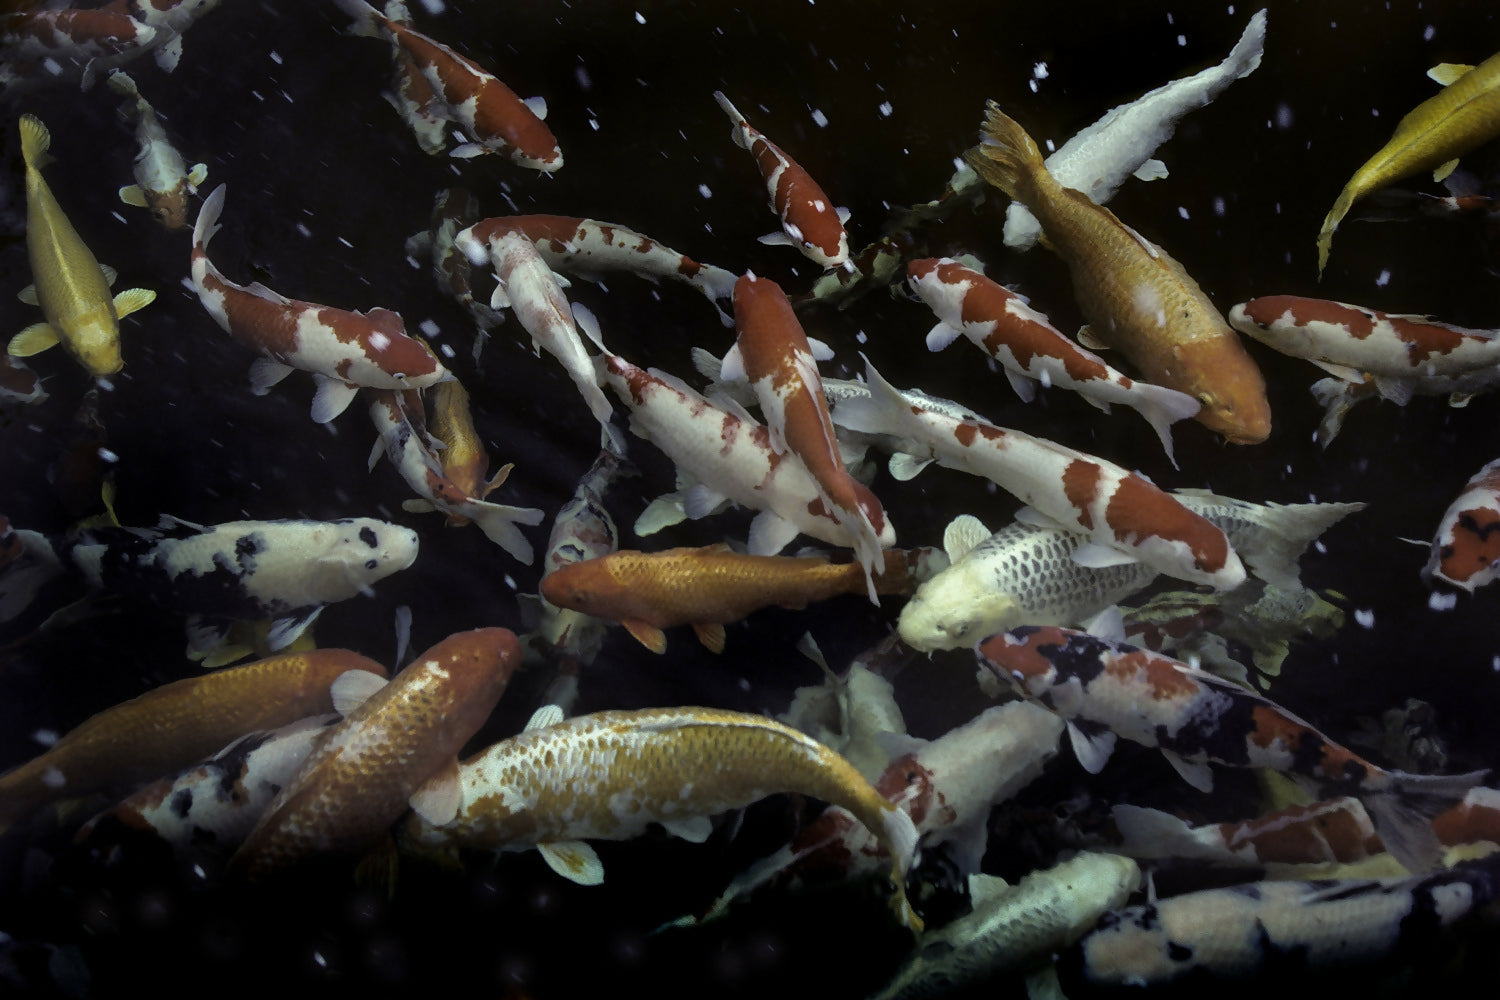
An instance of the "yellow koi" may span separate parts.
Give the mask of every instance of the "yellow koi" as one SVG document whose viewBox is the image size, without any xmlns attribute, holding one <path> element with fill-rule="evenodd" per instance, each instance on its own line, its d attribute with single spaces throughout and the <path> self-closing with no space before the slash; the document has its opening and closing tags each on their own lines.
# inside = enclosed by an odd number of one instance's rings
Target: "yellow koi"
<svg viewBox="0 0 1500 1000">
<path fill-rule="evenodd" d="M 1425 169 L 1435 169 L 1435 180 L 1443 180 L 1457 164 L 1457 158 L 1500 135 L 1500 52 L 1474 67 L 1442 63 L 1427 74 L 1446 86 L 1442 91 L 1423 102 L 1401 119 L 1389 141 L 1357 170 L 1341 192 L 1322 224 L 1317 240 L 1319 277 L 1326 265 L 1334 232 L 1354 202 L 1372 192 Z"/>
<path fill-rule="evenodd" d="M 1088 347 L 1105 338 L 1133 363 L 1147 381 L 1191 394 L 1203 406 L 1195 419 L 1235 444 L 1256 444 L 1270 436 L 1271 417 L 1263 377 L 1236 334 L 1180 263 L 1080 192 L 1063 186 L 1048 172 L 1034 142 L 1024 129 L 989 101 L 981 145 L 964 156 L 982 178 L 1028 208 L 1043 225 L 1043 242 L 1068 262 L 1078 303 L 1090 323 L 1092 336 L 1079 335 Z"/>
<path fill-rule="evenodd" d="M 20 125 L 27 194 L 27 246 L 35 284 L 20 292 L 21 301 L 40 306 L 46 321 L 29 326 L 10 340 L 7 353 L 20 357 L 32 356 L 61 342 L 92 376 L 107 376 L 123 369 L 119 343 L 119 319 L 151 303 L 156 293 L 146 289 L 128 289 L 111 298 L 112 271 L 106 272 L 70 223 L 39 171 L 49 161 L 50 136 L 45 126 L 35 115 L 22 116 Z"/>
<path fill-rule="evenodd" d="M 476 431 L 471 414 L 468 393 L 461 383 L 456 380 L 437 384 L 431 390 L 432 413 L 428 426 L 430 433 L 445 445 L 440 455 L 444 475 L 472 499 L 483 499 L 505 481 L 512 466 L 508 463 L 486 482 L 486 477 L 490 459 Z M 468 518 L 450 514 L 448 520 L 449 525 L 468 523 Z"/>
</svg>

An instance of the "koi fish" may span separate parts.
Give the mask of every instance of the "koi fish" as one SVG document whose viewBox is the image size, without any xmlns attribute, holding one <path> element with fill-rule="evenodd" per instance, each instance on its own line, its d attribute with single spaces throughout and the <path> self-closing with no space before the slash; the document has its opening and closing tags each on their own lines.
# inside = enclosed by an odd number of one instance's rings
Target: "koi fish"
<svg viewBox="0 0 1500 1000">
<path fill-rule="evenodd" d="M 1188 783 L 1205 792 L 1213 787 L 1211 763 L 1240 767 L 1267 767 L 1313 786 L 1324 797 L 1331 792 L 1355 795 L 1366 806 L 1388 850 L 1411 871 L 1426 870 L 1439 852 L 1430 817 L 1455 803 L 1488 772 L 1429 776 L 1382 769 L 1324 736 L 1309 724 L 1264 697 L 1181 662 L 1122 643 L 1112 643 L 1089 634 L 1051 626 L 1024 627 L 989 638 L 976 647 L 980 663 L 1022 696 L 1038 701 L 1065 719 L 1076 756 L 1090 774 L 1103 768 L 1118 738 L 1158 748 Z"/>
<path fill-rule="evenodd" d="M 1459 157 L 1500 135 L 1500 52 L 1475 67 L 1443 64 L 1428 73 L 1446 88 L 1423 102 L 1401 119 L 1389 141 L 1357 170 L 1341 192 L 1323 222 L 1317 240 L 1319 277 L 1326 265 L 1334 232 L 1352 205 L 1367 194 L 1420 171 L 1435 168 L 1435 180 L 1441 180 L 1451 172 Z"/>
<path fill-rule="evenodd" d="M 775 282 L 746 273 L 733 286 L 737 342 L 723 361 L 720 378 L 728 382 L 747 377 L 764 414 L 772 447 L 779 453 L 794 453 L 816 480 L 823 509 L 845 530 L 846 540 L 866 574 L 868 599 L 878 604 L 874 575 L 883 571 L 882 538 L 894 533 L 875 494 L 851 476 L 842 459 L 816 363 L 815 354 L 783 291 Z"/>
<path fill-rule="evenodd" d="M 1031 210 L 1040 221 L 1049 244 L 1068 264 L 1078 302 L 1091 326 L 1079 338 L 1087 346 L 1103 346 L 1104 340 L 1121 351 L 1149 381 L 1196 397 L 1202 407 L 1196 419 L 1234 444 L 1256 444 L 1269 437 L 1271 422 L 1262 374 L 1217 309 L 1177 261 L 1080 192 L 1062 186 L 1047 170 L 1033 140 L 1021 127 L 990 101 L 980 147 L 964 157 L 982 178 Z"/>
<path fill-rule="evenodd" d="M 1193 826 L 1168 812 L 1126 804 L 1116 804 L 1111 815 L 1120 835 L 1119 851 L 1135 858 L 1201 859 L 1220 864 L 1263 867 L 1350 864 L 1382 854 L 1384 847 L 1365 808 L 1355 796 L 1340 797 L 1280 809 L 1252 819 Z"/>
<path fill-rule="evenodd" d="M 172 143 L 153 107 L 139 92 L 133 79 L 122 71 L 114 71 L 108 79 L 111 89 L 129 99 L 123 109 L 136 119 L 136 138 L 139 148 L 134 161 L 135 185 L 122 187 L 119 192 L 120 200 L 133 206 L 148 208 L 159 223 L 169 230 L 181 229 L 186 225 L 188 193 L 195 192 L 206 177 L 207 169 L 201 162 L 188 169 L 181 154 Z"/>
<path fill-rule="evenodd" d="M 8 354 L 26 358 L 61 343 L 93 377 L 105 377 L 123 369 L 119 340 L 119 319 L 147 306 L 156 298 L 154 290 L 128 289 L 112 297 L 109 288 L 115 273 L 102 267 L 73 227 L 40 173 L 50 159 L 46 154 L 51 142 L 49 131 L 37 117 L 23 114 L 19 124 L 25 168 L 27 211 L 26 234 L 28 253 L 35 284 L 20 292 L 21 301 L 40 306 L 46 321 L 31 325 L 10 339 Z"/>
<path fill-rule="evenodd" d="M 1141 883 L 1141 873 L 1134 861 L 1112 854 L 1084 852 L 1050 869 L 1032 872 L 1013 886 L 996 876 L 973 874 L 967 879 L 972 910 L 939 929 L 922 934 L 912 954 L 873 1000 L 897 1000 L 938 995 L 1048 965 L 1054 953 L 1083 937 L 1103 914 L 1122 906 Z"/>
<path fill-rule="evenodd" d="M 441 460 L 443 475 L 456 485 L 466 496 L 481 500 L 507 480 L 510 465 L 503 467 L 492 477 L 487 478 L 490 459 L 473 423 L 469 393 L 457 379 L 437 384 L 429 390 L 432 402 L 432 414 L 428 424 L 432 438 L 442 443 Z M 468 518 L 450 516 L 448 523 L 455 526 L 467 523 Z M 404 505 L 404 509 L 413 510 L 417 507 Z"/>
<path fill-rule="evenodd" d="M 196 220 L 191 258 L 192 279 L 201 302 L 218 324 L 236 340 L 261 354 L 251 369 L 252 392 L 263 394 L 296 368 L 312 373 L 319 384 L 311 409 L 314 421 L 327 424 L 347 407 L 360 387 L 395 390 L 424 388 L 450 376 L 430 349 L 407 334 L 401 316 L 390 310 L 377 307 L 362 313 L 287 298 L 256 282 L 246 287 L 229 281 L 207 258 L 207 243 L 218 230 L 226 186 L 221 184 L 204 202 Z"/>
<path fill-rule="evenodd" d="M 453 634 L 426 651 L 387 684 L 373 691 L 346 689 L 334 694 L 354 704 L 274 799 L 229 862 L 230 872 L 248 880 L 260 879 L 316 853 L 354 853 L 374 843 L 407 808 L 409 799 L 430 815 L 452 817 L 460 804 L 456 754 L 487 719 L 521 660 L 516 636 L 504 628 L 483 628 Z"/>
<path fill-rule="evenodd" d="M 1034 381 L 1076 391 L 1106 413 L 1114 402 L 1136 409 L 1151 425 L 1175 468 L 1170 423 L 1195 416 L 1201 407 L 1196 399 L 1176 390 L 1132 380 L 1096 355 L 1078 346 L 1013 292 L 951 258 L 925 258 L 908 263 L 909 284 L 940 320 L 927 336 L 928 350 L 940 351 L 960 335 L 966 336 L 1002 366 L 1012 387 L 1027 403 L 1035 396 Z"/>
<path fill-rule="evenodd" d="M 898 449 L 911 460 L 891 469 L 898 478 L 910 478 L 929 461 L 987 478 L 1030 506 L 1024 518 L 1087 534 L 1090 543 L 1072 553 L 1076 562 L 1095 567 L 1134 560 L 1172 576 L 1225 590 L 1244 581 L 1246 571 L 1223 531 L 1139 475 L 1098 458 L 1019 431 L 1001 428 L 975 417 L 962 421 L 938 410 L 919 407 L 889 384 L 866 358 L 867 397 L 846 399 L 835 406 L 833 422 L 855 431 L 892 435 L 899 439 Z"/>
<path fill-rule="evenodd" d="M 5 353 L 0 353 L 0 403 L 38 404 L 48 399 L 48 394 L 42 386 L 41 380 L 34 371 L 19 359 Z"/>
<path fill-rule="evenodd" d="M 848 237 L 843 225 L 849 218 L 848 209 L 836 207 L 808 173 L 790 157 L 749 124 L 722 92 L 715 91 L 714 98 L 733 123 L 732 140 L 755 158 L 767 188 L 771 206 L 781 222 L 782 231 L 761 237 L 760 242 L 769 245 L 788 245 L 796 247 L 804 256 L 825 268 L 844 266 L 849 258 Z"/>
<path fill-rule="evenodd" d="M 683 489 L 683 512 L 691 519 L 707 516 L 731 501 L 760 511 L 749 527 L 748 551 L 753 555 L 775 555 L 800 532 L 833 545 L 846 545 L 848 532 L 824 509 L 816 480 L 796 456 L 775 452 L 767 429 L 726 396 L 716 396 L 717 403 L 704 398 L 676 377 L 658 370 L 642 370 L 619 356 L 607 353 L 598 360 L 602 380 L 631 409 L 630 431 L 659 447 L 675 462 Z M 881 547 L 895 544 L 894 530 L 887 521 Z"/>
<path fill-rule="evenodd" d="M 522 563 L 530 565 L 534 549 L 516 525 L 539 524 L 545 515 L 540 509 L 501 505 L 482 499 L 477 490 L 458 484 L 449 476 L 437 454 L 437 446 L 427 431 L 420 399 L 414 391 L 399 393 L 378 389 L 372 394 L 369 411 L 379 436 L 368 462 L 372 469 L 382 451 L 421 500 L 404 502 L 403 509 L 419 512 L 440 511 L 448 516 L 450 524 L 478 523 L 485 536 Z M 496 476 L 502 482 L 511 467 L 507 466 Z M 499 483 L 492 482 L 484 493 Z M 454 450 L 463 451 L 461 442 Z"/>
<path fill-rule="evenodd" d="M 1253 15 L 1231 52 L 1221 63 L 1158 87 L 1132 102 L 1116 106 L 1087 128 L 1080 131 L 1044 160 L 1045 169 L 1062 185 L 1082 192 L 1100 206 L 1109 201 L 1129 176 L 1145 181 L 1167 177 L 1167 167 L 1152 156 L 1158 148 L 1172 138 L 1179 120 L 1186 114 L 1212 102 L 1232 83 L 1246 77 L 1258 68 L 1263 54 L 1267 14 L 1264 8 Z M 1004 231 L 1004 244 L 1017 249 L 1028 250 L 1041 234 L 1042 226 L 1021 202 L 1013 202 L 1007 209 Z"/>
<path fill-rule="evenodd" d="M 842 673 L 833 672 L 809 631 L 798 641 L 797 650 L 820 667 L 825 679 L 821 684 L 798 687 L 787 710 L 777 715 L 777 720 L 800 730 L 846 758 L 862 775 L 874 780 L 886 766 L 890 755 L 880 742 L 891 734 L 906 734 L 907 728 L 890 679 L 912 655 L 894 635 L 889 635 L 856 657 Z"/>
<path fill-rule="evenodd" d="M 450 155 L 463 158 L 492 153 L 503 155 L 513 164 L 550 173 L 562 167 L 563 157 L 556 140 L 544 122 L 547 112 L 545 100 L 536 97 L 523 102 L 510 88 L 474 62 L 411 27 L 404 3 L 389 4 L 385 16 L 363 0 L 335 0 L 337 6 L 354 20 L 350 33 L 389 40 L 396 60 L 409 59 L 426 83 L 427 89 L 403 89 L 404 103 L 411 105 L 421 119 L 448 120 L 465 133 L 470 141 L 451 150 Z M 424 150 L 432 153 L 430 137 L 424 141 Z"/>
<path fill-rule="evenodd" d="M 480 328 L 474 351 L 476 363 L 488 331 L 502 323 L 504 318 L 485 303 L 475 299 L 471 281 L 471 265 L 467 255 L 456 246 L 456 236 L 480 219 L 478 199 L 469 191 L 461 186 L 440 190 L 435 198 L 429 228 L 410 236 L 405 243 L 405 252 L 415 262 L 420 255 L 426 255 L 439 289 L 450 295 L 466 309 Z"/>
<path fill-rule="evenodd" d="M 164 72 L 172 72 L 180 60 L 183 48 L 182 35 L 202 17 L 219 6 L 222 0 L 111 0 L 103 9 L 123 10 L 136 20 L 156 30 L 159 43 L 152 50 L 153 59 Z"/>
<path fill-rule="evenodd" d="M 1500 459 L 1487 464 L 1469 480 L 1464 489 L 1446 510 L 1431 544 L 1430 558 L 1422 570 L 1422 578 L 1430 583 L 1434 578 L 1469 592 L 1492 581 L 1500 570 Z"/>
<path fill-rule="evenodd" d="M 865 592 L 866 575 L 857 563 L 834 564 L 822 558 L 740 554 L 722 543 L 699 548 L 675 548 L 657 552 L 623 550 L 557 568 L 541 580 L 541 595 L 553 605 L 620 622 L 643 646 L 658 654 L 666 652 L 664 629 L 690 623 L 701 642 L 713 653 L 723 652 L 725 638 L 724 626 L 769 605 L 798 608 L 842 594 Z M 915 587 L 906 551 L 892 550 L 884 553 L 879 592 L 902 595 Z"/>
<path fill-rule="evenodd" d="M 7 14 L 0 22 L 0 84 L 10 96 L 30 86 L 80 78 L 84 89 L 91 87 L 98 73 L 140 56 L 165 40 L 156 28 L 132 17 L 125 9 L 112 5 L 100 8 L 31 11 Z"/>
<path fill-rule="evenodd" d="M 560 280 L 545 262 L 530 239 L 521 232 L 509 231 L 496 235 L 486 246 L 498 283 L 490 302 L 493 309 L 510 308 L 531 337 L 535 351 L 545 350 L 559 361 L 584 398 L 590 410 L 620 451 L 624 443 L 611 425 L 613 409 L 600 386 L 593 361 L 583 344 L 574 312 L 563 293 Z M 590 327 L 590 333 L 597 342 L 596 333 Z"/>
<path fill-rule="evenodd" d="M 562 720 L 560 711 L 551 705 L 536 712 L 524 733 L 496 744 L 460 766 L 463 800 L 455 818 L 444 821 L 419 807 L 402 828 L 407 842 L 426 850 L 441 850 L 460 846 L 499 851 L 538 849 L 552 870 L 580 884 L 599 884 L 604 876 L 597 856 L 585 839 L 633 839 L 655 822 L 691 842 L 702 842 L 711 831 L 709 816 L 779 793 L 799 793 L 845 807 L 882 840 L 891 858 L 895 892 L 891 903 L 901 921 L 916 932 L 923 925 L 905 897 L 904 878 L 916 849 L 917 834 L 908 815 L 890 804 L 842 757 L 796 730 L 763 716 L 696 707 L 609 711 Z"/>
<path fill-rule="evenodd" d="M 697 261 L 642 234 L 620 225 L 591 219 L 547 215 L 525 215 L 482 219 L 459 233 L 454 242 L 476 266 L 487 261 L 489 244 L 506 232 L 521 232 L 530 239 L 549 268 L 591 277 L 601 272 L 624 272 L 636 274 L 655 283 L 663 279 L 681 281 L 699 290 L 714 306 L 728 327 L 734 321 L 719 304 L 731 298 L 737 277 L 733 272 Z"/>
<path fill-rule="evenodd" d="M 1093 929 L 1058 957 L 1058 974 L 1064 991 L 1079 987 L 1159 987 L 1191 976 L 1199 982 L 1232 982 L 1238 987 L 1273 969 L 1321 970 L 1370 963 L 1412 948 L 1429 949 L 1435 935 L 1489 905 L 1500 893 L 1494 860 L 1482 860 L 1427 874 L 1399 878 L 1261 882 L 1192 892 L 1107 913 Z"/>
<path fill-rule="evenodd" d="M 236 738 L 254 730 L 274 728 L 333 708 L 329 687 L 347 671 L 366 671 L 384 678 L 383 666 L 348 650 L 332 649 L 283 655 L 170 683 L 100 712 L 66 734 L 46 752 L 0 777 L 0 825 L 9 825 L 51 801 L 85 796 L 105 789 L 152 780 L 196 762 Z"/>
<path fill-rule="evenodd" d="M 1469 790 L 1461 802 L 1433 819 L 1433 825 L 1440 842 L 1446 845 L 1458 845 L 1486 841 L 1500 845 L 1500 790 L 1482 785 Z"/>
</svg>

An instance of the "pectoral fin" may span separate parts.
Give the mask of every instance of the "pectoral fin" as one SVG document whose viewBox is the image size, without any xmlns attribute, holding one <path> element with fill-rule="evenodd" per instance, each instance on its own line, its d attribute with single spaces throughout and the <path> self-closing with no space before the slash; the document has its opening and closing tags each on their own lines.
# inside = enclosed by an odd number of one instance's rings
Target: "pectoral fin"
<svg viewBox="0 0 1500 1000">
<path fill-rule="evenodd" d="M 1457 166 L 1459 161 L 1457 157 L 1439 165 L 1434 171 L 1433 176 L 1434 182 L 1441 182 L 1447 178 L 1454 170 Z"/>
<path fill-rule="evenodd" d="M 1426 71 L 1429 78 L 1446 87 L 1455 82 L 1473 69 L 1473 65 L 1450 63 L 1441 63 Z"/>
<path fill-rule="evenodd" d="M 31 284 L 22 289 L 18 294 L 18 299 L 25 304 L 35 306 L 39 305 L 35 284 Z"/>
<path fill-rule="evenodd" d="M 386 679 L 370 671 L 357 669 L 343 671 L 335 680 L 329 689 L 335 711 L 341 715 L 346 716 L 388 683 Z"/>
<path fill-rule="evenodd" d="M 580 885 L 597 885 L 603 882 L 602 863 L 593 849 L 581 840 L 540 844 L 536 847 L 547 865 L 560 875 Z"/>
<path fill-rule="evenodd" d="M 640 621 L 625 621 L 621 623 L 633 637 L 648 649 L 657 654 L 664 654 L 666 647 L 666 638 L 662 629 L 656 627 Z"/>
<path fill-rule="evenodd" d="M 147 206 L 147 201 L 141 188 L 137 185 L 130 185 L 119 188 L 118 194 L 121 201 L 131 206 L 143 208 Z"/>
<path fill-rule="evenodd" d="M 457 756 L 451 758 L 413 792 L 409 799 L 409 806 L 425 821 L 435 826 L 442 826 L 450 822 L 457 816 L 462 804 L 462 790 Z"/>
<path fill-rule="evenodd" d="M 55 329 L 44 321 L 27 327 L 13 337 L 8 344 L 7 351 L 10 355 L 23 358 L 33 356 L 59 344 L 59 337 Z"/>
<path fill-rule="evenodd" d="M 115 296 L 113 302 L 117 317 L 122 318 L 145 307 L 153 302 L 156 297 L 156 292 L 148 289 L 133 288 L 122 291 Z"/>
<path fill-rule="evenodd" d="M 1067 731 L 1073 751 L 1081 766 L 1089 773 L 1096 774 L 1102 770 L 1112 753 L 1116 743 L 1116 734 L 1109 730 L 1104 730 L 1091 735 L 1086 733 L 1075 723 L 1070 722 L 1067 726 Z"/>
<path fill-rule="evenodd" d="M 713 623 L 693 623 L 692 627 L 700 642 L 710 651 L 716 654 L 722 653 L 725 645 L 725 630 L 723 624 Z"/>
<path fill-rule="evenodd" d="M 1176 753 L 1163 749 L 1163 754 L 1167 760 L 1184 780 L 1193 787 L 1201 792 L 1208 793 L 1212 792 L 1214 783 L 1211 769 L 1206 763 L 1187 761 Z"/>
<path fill-rule="evenodd" d="M 701 815 L 675 817 L 661 820 L 663 827 L 671 834 L 692 843 L 704 843 L 712 831 L 712 824 L 709 817 Z"/>
</svg>

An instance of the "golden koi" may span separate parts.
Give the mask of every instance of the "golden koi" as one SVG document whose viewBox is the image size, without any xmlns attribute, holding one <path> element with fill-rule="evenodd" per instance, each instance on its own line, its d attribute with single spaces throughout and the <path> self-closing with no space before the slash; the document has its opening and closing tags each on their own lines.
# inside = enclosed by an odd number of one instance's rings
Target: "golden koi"
<svg viewBox="0 0 1500 1000">
<path fill-rule="evenodd" d="M 541 580 L 541 595 L 552 604 L 620 622 L 637 640 L 657 654 L 666 649 L 665 628 L 691 623 L 701 642 L 716 654 L 724 649 L 724 624 L 742 619 L 754 611 L 772 605 L 797 608 L 838 595 L 865 593 L 866 577 L 860 563 L 831 563 L 819 557 L 790 557 L 736 553 L 723 543 L 700 548 L 676 548 L 654 553 L 624 550 L 560 567 Z M 909 594 L 915 585 L 907 550 L 883 551 L 884 568 L 876 578 L 880 594 Z"/>
<path fill-rule="evenodd" d="M 770 718 L 709 708 L 689 707 L 600 712 L 562 721 L 560 711 L 552 705 L 539 711 L 522 734 L 500 742 L 460 766 L 463 803 L 452 821 L 437 824 L 419 808 L 401 830 L 408 842 L 432 851 L 461 846 L 502 851 L 538 848 L 551 868 L 581 884 L 598 884 L 604 877 L 597 856 L 583 839 L 624 840 L 639 835 L 653 822 L 686 839 L 702 842 L 710 831 L 708 816 L 779 793 L 800 793 L 845 808 L 880 837 L 893 860 L 893 907 L 905 925 L 919 931 L 923 925 L 905 897 L 904 878 L 916 848 L 916 831 L 909 816 L 891 804 L 842 757 L 814 739 Z"/>
<path fill-rule="evenodd" d="M 1354 173 L 1325 218 L 1317 239 L 1319 277 L 1327 264 L 1333 234 L 1354 202 L 1374 191 L 1420 171 L 1435 168 L 1435 179 L 1441 180 L 1451 172 L 1460 156 L 1500 135 L 1500 52 L 1474 67 L 1443 64 L 1428 73 L 1446 87 L 1442 91 L 1423 102 L 1401 119 L 1389 141 Z"/>
<path fill-rule="evenodd" d="M 431 389 L 432 414 L 427 426 L 432 435 L 445 445 L 440 457 L 444 475 L 471 499 L 482 500 L 505 481 L 512 467 L 507 463 L 491 478 L 485 479 L 490 460 L 474 426 L 469 403 L 469 395 L 461 383 L 455 380 L 438 384 Z M 461 515 L 449 514 L 447 524 L 460 526 L 471 520 Z"/>
<path fill-rule="evenodd" d="M 20 357 L 32 356 L 61 342 L 92 376 L 107 376 L 123 369 L 119 340 L 119 319 L 153 302 L 156 292 L 131 288 L 111 297 L 112 271 L 106 272 L 73 227 L 40 173 L 49 160 L 50 133 L 39 119 L 29 114 L 21 117 L 20 128 L 26 180 L 28 253 L 35 284 L 20 292 L 21 301 L 40 306 L 46 321 L 29 326 L 10 340 L 7 353 Z"/>
<path fill-rule="evenodd" d="M 238 737 L 255 730 L 276 728 L 307 716 L 332 711 L 331 684 L 347 671 L 359 670 L 386 677 L 385 667 L 363 656 L 340 648 L 272 657 L 225 670 L 172 682 L 94 715 L 67 734 L 47 752 L 0 777 L 0 828 L 52 801 L 87 795 L 110 787 L 150 780 L 195 763 Z"/>
<path fill-rule="evenodd" d="M 1025 206 L 1041 221 L 1045 242 L 1068 263 L 1079 305 L 1090 322 L 1091 335 L 1079 335 L 1088 347 L 1105 338 L 1125 355 L 1149 381 L 1195 396 L 1202 408 L 1195 419 L 1235 444 L 1256 444 L 1270 436 L 1271 416 L 1262 375 L 1233 330 L 1181 264 L 1082 193 L 1061 185 L 1046 169 L 1037 146 L 1025 130 L 990 101 L 980 147 L 965 154 L 967 161 L 985 180 Z"/>
</svg>

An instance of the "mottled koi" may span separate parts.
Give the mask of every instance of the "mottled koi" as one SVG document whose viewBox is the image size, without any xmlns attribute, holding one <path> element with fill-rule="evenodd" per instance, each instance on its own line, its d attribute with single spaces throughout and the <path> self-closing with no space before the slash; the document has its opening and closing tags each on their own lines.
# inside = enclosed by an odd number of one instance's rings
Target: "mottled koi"
<svg viewBox="0 0 1500 1000">
<path fill-rule="evenodd" d="M 136 139 L 139 146 L 134 162 L 135 185 L 120 188 L 119 195 L 122 201 L 133 206 L 148 208 L 158 223 L 170 230 L 185 228 L 188 210 L 187 199 L 205 179 L 207 168 L 202 162 L 190 168 L 169 137 L 154 108 L 139 92 L 133 79 L 121 70 L 111 74 L 108 81 L 111 89 L 127 98 L 126 108 L 136 121 Z"/>
<path fill-rule="evenodd" d="M 1431 544 L 1431 554 L 1422 571 L 1423 580 L 1436 579 L 1470 592 L 1492 581 L 1500 570 L 1500 459 L 1486 465 L 1472 477 L 1444 514 Z"/>
</svg>

